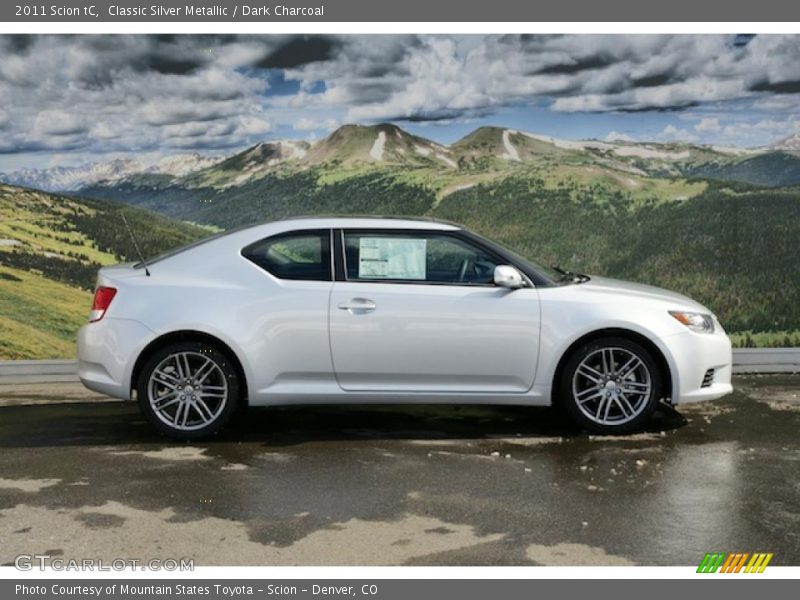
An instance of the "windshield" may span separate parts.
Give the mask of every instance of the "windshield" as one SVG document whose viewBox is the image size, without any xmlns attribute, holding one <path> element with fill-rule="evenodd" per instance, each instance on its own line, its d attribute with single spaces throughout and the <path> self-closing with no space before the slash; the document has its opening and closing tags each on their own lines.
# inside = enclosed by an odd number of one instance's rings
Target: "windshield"
<svg viewBox="0 0 800 600">
<path fill-rule="evenodd" d="M 551 284 L 556 283 L 572 282 L 575 279 L 573 275 L 566 276 L 561 272 L 553 268 L 543 266 L 525 257 L 503 244 L 486 238 L 469 230 L 468 233 L 478 239 L 483 243 L 493 248 L 527 270 L 535 272 L 542 278 Z"/>
<path fill-rule="evenodd" d="M 517 252 L 511 249 L 506 245 L 494 242 L 516 261 L 518 261 L 537 271 L 553 281 L 560 281 L 565 279 L 564 273 L 553 268 L 541 265 L 523 256 Z"/>
</svg>

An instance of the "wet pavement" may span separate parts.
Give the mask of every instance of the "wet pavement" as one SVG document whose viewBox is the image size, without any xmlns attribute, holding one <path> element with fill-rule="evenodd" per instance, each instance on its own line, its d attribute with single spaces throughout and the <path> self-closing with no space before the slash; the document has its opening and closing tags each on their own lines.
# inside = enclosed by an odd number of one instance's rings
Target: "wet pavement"
<svg viewBox="0 0 800 600">
<path fill-rule="evenodd" d="M 133 404 L 105 400 L 71 384 L 0 386 L 0 564 L 11 564 L 17 554 L 45 553 L 62 558 L 195 558 L 195 565 L 372 564 L 459 565 L 576 564 L 696 565 L 708 551 L 773 552 L 775 565 L 800 565 L 800 375 L 736 377 L 736 394 L 712 403 L 661 409 L 645 432 L 626 437 L 593 437 L 580 433 L 549 409 L 454 406 L 310 407 L 249 410 L 220 437 L 207 443 L 179 444 L 158 436 L 146 425 Z"/>
</svg>

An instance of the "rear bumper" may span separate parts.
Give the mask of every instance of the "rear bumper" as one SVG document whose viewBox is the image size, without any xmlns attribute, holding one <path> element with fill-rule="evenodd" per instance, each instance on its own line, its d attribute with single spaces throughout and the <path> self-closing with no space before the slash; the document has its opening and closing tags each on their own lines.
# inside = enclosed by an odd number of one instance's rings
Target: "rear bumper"
<svg viewBox="0 0 800 600">
<path fill-rule="evenodd" d="M 78 332 L 78 375 L 84 386 L 94 391 L 114 397 L 129 400 L 131 396 L 131 375 L 136 358 L 144 347 L 157 335 L 137 320 L 107 318 L 98 322 L 85 324 Z"/>
<path fill-rule="evenodd" d="M 712 334 L 701 334 L 688 331 L 660 339 L 666 347 L 672 372 L 672 392 L 671 403 L 676 404 L 714 400 L 730 393 L 734 390 L 731 383 L 732 365 L 732 355 L 731 342 L 723 330 Z M 711 368 L 714 371 L 709 385 L 704 385 L 704 379 Z"/>
</svg>

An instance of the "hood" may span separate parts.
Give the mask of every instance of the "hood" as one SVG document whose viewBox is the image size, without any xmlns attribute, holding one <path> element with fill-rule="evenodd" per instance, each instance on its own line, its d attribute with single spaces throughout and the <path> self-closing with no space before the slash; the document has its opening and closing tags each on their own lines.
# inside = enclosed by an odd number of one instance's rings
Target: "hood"
<svg viewBox="0 0 800 600">
<path fill-rule="evenodd" d="M 674 309 L 683 309 L 694 310 L 711 314 L 710 310 L 694 300 L 681 294 L 653 286 L 601 277 L 593 277 L 588 281 L 578 285 L 590 292 L 603 294 L 604 293 L 618 295 L 622 294 L 630 298 L 637 297 L 648 300 L 656 300 L 671 303 Z"/>
</svg>

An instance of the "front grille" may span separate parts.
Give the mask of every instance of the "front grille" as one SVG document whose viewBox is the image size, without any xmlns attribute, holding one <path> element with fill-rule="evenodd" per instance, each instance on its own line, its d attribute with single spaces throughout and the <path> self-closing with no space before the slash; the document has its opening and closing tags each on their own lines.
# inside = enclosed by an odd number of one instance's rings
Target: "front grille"
<svg viewBox="0 0 800 600">
<path fill-rule="evenodd" d="M 702 382 L 701 387 L 709 387 L 713 384 L 715 373 L 715 369 L 712 368 L 707 370 L 703 378 Z"/>
</svg>

